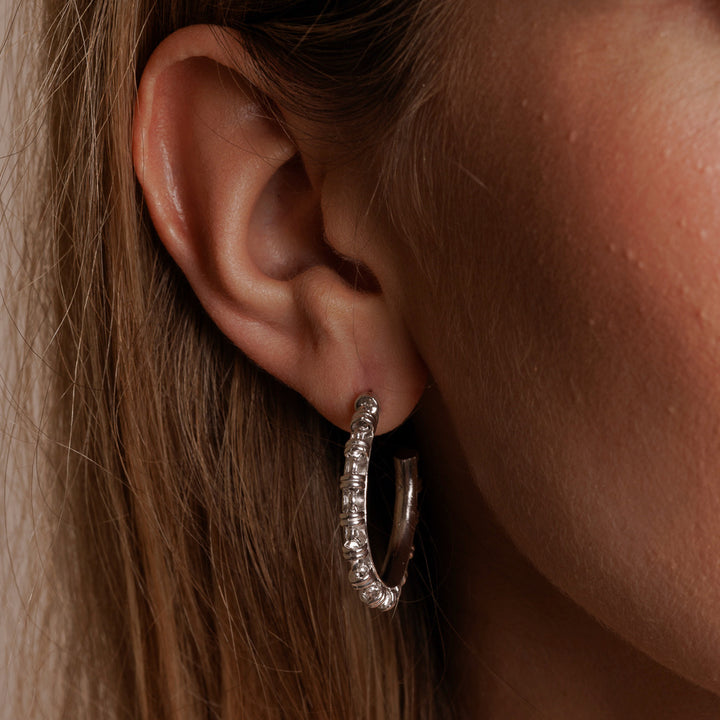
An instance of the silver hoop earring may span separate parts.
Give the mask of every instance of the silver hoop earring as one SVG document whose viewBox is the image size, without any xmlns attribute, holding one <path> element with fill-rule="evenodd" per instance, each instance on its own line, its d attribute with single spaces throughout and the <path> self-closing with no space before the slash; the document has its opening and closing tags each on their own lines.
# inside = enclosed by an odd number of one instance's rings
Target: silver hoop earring
<svg viewBox="0 0 720 720">
<path fill-rule="evenodd" d="M 368 539 L 366 506 L 368 470 L 371 448 L 378 422 L 379 403 L 372 395 L 364 394 L 357 398 L 351 425 L 351 435 L 345 447 L 345 462 L 344 473 L 340 479 L 342 506 L 340 517 L 343 539 L 343 555 L 350 563 L 349 581 L 358 592 L 361 600 L 370 607 L 385 611 L 395 608 L 407 576 L 407 566 L 414 553 L 413 539 L 418 519 L 418 495 L 421 486 L 417 471 L 417 455 L 413 454 L 395 458 L 396 492 L 393 526 L 387 552 L 379 574 L 373 561 Z"/>
</svg>

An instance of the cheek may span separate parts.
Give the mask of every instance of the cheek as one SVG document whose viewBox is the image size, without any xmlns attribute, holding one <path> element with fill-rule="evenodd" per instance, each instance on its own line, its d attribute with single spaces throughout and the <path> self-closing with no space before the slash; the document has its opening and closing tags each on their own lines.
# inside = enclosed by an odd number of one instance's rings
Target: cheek
<svg viewBox="0 0 720 720">
<path fill-rule="evenodd" d="M 621 383 L 626 374 L 663 405 L 664 414 L 674 416 L 685 406 L 684 423 L 689 430 L 703 418 L 712 419 L 719 407 L 712 402 L 720 388 L 718 345 L 720 328 L 720 93 L 706 80 L 688 88 L 680 71 L 676 77 L 647 78 L 640 74 L 624 81 L 610 97 L 598 96 L 594 87 L 604 79 L 578 72 L 558 79 L 557 87 L 563 102 L 550 103 L 545 126 L 537 135 L 543 148 L 538 164 L 540 176 L 529 222 L 538 230 L 528 247 L 538 266 L 528 271 L 537 290 L 552 301 L 558 329 L 575 340 L 572 345 L 585 368 L 601 382 L 593 390 L 610 395 L 607 372 L 610 368 Z M 714 74 L 720 81 L 720 56 Z"/>
<path fill-rule="evenodd" d="M 557 333 L 564 333 L 570 343 L 562 354 L 580 362 L 587 397 L 598 397 L 593 411 L 602 415 L 612 412 L 638 419 L 651 406 L 648 423 L 626 428 L 638 441 L 651 439 L 655 427 L 659 454 L 664 454 L 668 440 L 685 461 L 710 457 L 716 470 L 720 389 L 720 159 L 720 54 L 715 50 L 709 64 L 706 52 L 656 63 L 631 57 L 633 73 L 623 74 L 611 63 L 574 67 L 568 62 L 554 77 L 554 86 L 536 139 L 541 139 L 538 166 L 541 179 L 536 188 L 532 223 L 542 230 L 529 245 L 541 267 L 529 270 L 538 291 L 551 300 Z"/>
<path fill-rule="evenodd" d="M 525 299 L 526 330 L 534 339 L 538 370 L 527 391 L 550 408 L 540 423 L 528 416 L 523 421 L 534 430 L 537 484 L 519 501 L 540 511 L 530 519 L 505 504 L 506 516 L 531 553 L 539 535 L 550 540 L 547 553 L 537 553 L 538 563 L 592 612 L 662 662 L 717 690 L 720 685 L 718 643 L 720 639 L 720 420 L 720 194 L 714 164 L 720 157 L 715 106 L 678 94 L 664 92 L 663 101 L 635 107 L 609 102 L 601 109 L 584 102 L 569 102 L 557 111 L 557 125 L 548 129 L 547 146 L 553 157 L 541 166 L 546 180 L 536 197 L 535 227 L 543 230 L 529 245 L 537 263 L 529 269 L 526 287 L 543 300 L 535 307 Z M 534 530 L 526 534 L 521 528 L 526 519 Z"/>
<path fill-rule="evenodd" d="M 432 369 L 448 396 L 482 492 L 518 545 L 554 583 L 604 622 L 660 662 L 717 691 L 720 685 L 720 170 L 720 36 L 707 46 L 684 19 L 670 48 L 649 46 L 628 32 L 625 43 L 610 48 L 575 28 L 564 45 L 561 34 L 531 62 L 530 81 L 518 80 L 510 97 L 500 87 L 493 122 L 470 138 L 473 177 L 487 178 L 489 200 L 475 192 L 476 261 L 468 272 L 474 279 L 465 335 L 476 339 L 451 357 L 440 352 Z M 482 391 L 481 403 L 465 392 L 468 375 Z M 491 311 L 490 294 L 502 300 Z"/>
</svg>

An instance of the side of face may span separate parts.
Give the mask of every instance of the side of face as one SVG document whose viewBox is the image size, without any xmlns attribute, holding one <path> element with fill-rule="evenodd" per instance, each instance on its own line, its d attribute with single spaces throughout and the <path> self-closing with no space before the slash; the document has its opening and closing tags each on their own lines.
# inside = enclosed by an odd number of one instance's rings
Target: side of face
<svg viewBox="0 0 720 720">
<path fill-rule="evenodd" d="M 467 5 L 448 96 L 457 142 L 444 170 L 459 180 L 444 190 L 454 209 L 453 231 L 422 252 L 445 274 L 433 296 L 421 274 L 398 293 L 414 338 L 448 405 L 480 490 L 518 546 L 552 582 L 603 622 L 658 661 L 710 689 L 720 691 L 720 187 L 720 9 L 703 1 L 557 0 L 497 0 Z"/>
<path fill-rule="evenodd" d="M 717 353 L 720 313 L 720 13 L 705 0 L 492 0 L 467 3 L 455 30 L 446 87 L 448 126 L 438 174 L 437 193 L 428 226 L 438 230 L 420 247 L 427 273 L 359 221 L 347 172 L 312 166 L 312 153 L 256 113 L 239 77 L 252 83 L 252 73 L 219 49 L 216 35 L 206 27 L 185 28 L 160 45 L 145 71 L 135 121 L 135 163 L 158 234 L 221 330 L 247 355 L 302 393 L 334 423 L 345 425 L 353 396 L 369 388 L 383 391 L 386 430 L 407 418 L 423 388 L 426 364 L 445 400 L 479 489 L 514 541 L 547 578 L 597 618 L 658 661 L 712 690 L 720 691 L 720 364 Z M 382 292 L 356 292 L 329 261 L 326 245 L 370 269 Z M 297 237 L 298 224 L 284 221 L 302 211 L 308 236 Z M 272 257 L 257 251 L 272 236 Z M 324 236 L 317 234 L 316 215 L 322 217 Z M 308 174 L 296 188 L 300 166 Z"/>
</svg>

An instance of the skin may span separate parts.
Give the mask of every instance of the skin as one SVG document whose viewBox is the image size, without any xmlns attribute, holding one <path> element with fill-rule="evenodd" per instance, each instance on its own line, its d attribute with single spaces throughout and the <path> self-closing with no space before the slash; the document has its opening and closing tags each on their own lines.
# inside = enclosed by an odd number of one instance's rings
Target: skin
<svg viewBox="0 0 720 720">
<path fill-rule="evenodd" d="M 262 209 L 264 233 L 277 226 L 273 203 L 252 203 L 273 187 L 291 150 L 278 130 L 235 123 L 226 129 L 228 91 L 212 92 L 215 71 L 175 62 L 196 55 L 227 63 L 202 32 L 190 31 L 150 64 L 161 101 L 142 84 L 134 146 L 136 166 L 157 230 L 218 325 L 245 353 L 303 393 L 331 420 L 344 426 L 357 391 L 408 386 L 389 401 L 384 430 L 411 414 L 428 370 L 433 381 L 414 414 L 430 489 L 425 503 L 441 561 L 440 606 L 449 623 L 445 682 L 462 715 L 487 718 L 717 718 L 720 714 L 720 249 L 720 10 L 704 0 L 492 0 L 465 3 L 453 29 L 443 103 L 452 141 L 436 159 L 443 197 L 429 204 L 428 237 L 419 237 L 415 254 L 377 220 L 363 214 L 365 192 L 352 171 L 324 166 L 309 139 L 313 131 L 289 116 L 305 171 L 303 208 L 315 202 L 332 249 L 369 267 L 381 291 L 354 296 L 321 265 L 309 263 L 286 225 L 267 260 L 251 231 Z M 245 146 L 255 159 L 259 142 L 265 157 L 283 160 L 234 180 Z M 192 154 L 165 129 L 176 116 L 188 122 L 205 113 L 193 131 Z M 262 291 L 255 295 L 225 272 L 221 294 L 213 271 L 227 262 L 237 276 L 251 277 Z M 209 228 L 222 252 L 203 266 L 205 248 L 190 227 Z M 283 319 L 314 308 L 307 300 L 294 307 L 299 292 L 323 300 L 318 311 L 285 325 Z M 198 86 L 198 113 L 188 112 L 188 79 Z M 268 340 L 265 322 L 282 351 L 263 356 Z M 297 339 L 297 327 L 315 328 L 315 340 Z M 305 234 L 306 256 L 323 257 Z M 229 145 L 217 139 L 244 127 Z M 237 214 L 230 221 L 222 214 L 233 202 Z M 245 204 L 237 188 L 254 187 Z M 272 291 L 277 313 L 262 299 Z"/>
<path fill-rule="evenodd" d="M 455 274 L 428 303 L 427 283 L 401 276 L 407 257 L 396 264 L 395 296 L 438 389 L 418 419 L 430 447 L 448 426 L 432 420 L 446 414 L 457 434 L 442 440 L 450 449 L 456 441 L 467 467 L 454 471 L 437 501 L 465 525 L 450 528 L 446 593 L 458 636 L 458 694 L 467 694 L 469 708 L 488 705 L 492 717 L 717 717 L 720 674 L 720 369 L 717 348 L 720 331 L 720 83 L 720 16 L 714 3 L 611 0 L 470 3 L 462 27 L 471 28 L 456 67 L 472 68 L 472 76 L 455 73 L 450 112 L 458 132 L 455 158 L 467 178 L 452 187 L 455 207 L 463 209 L 461 240 L 432 252 Z M 458 453 L 437 458 L 438 477 L 445 477 Z"/>
</svg>

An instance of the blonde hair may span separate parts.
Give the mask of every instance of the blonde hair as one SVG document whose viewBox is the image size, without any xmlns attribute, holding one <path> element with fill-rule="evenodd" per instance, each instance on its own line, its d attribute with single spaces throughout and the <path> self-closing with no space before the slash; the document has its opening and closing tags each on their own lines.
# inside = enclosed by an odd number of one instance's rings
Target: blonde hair
<svg viewBox="0 0 720 720">
<path fill-rule="evenodd" d="M 62 569 L 71 617 L 63 638 L 65 675 L 58 714 L 64 717 L 153 718 L 433 718 L 438 712 L 432 642 L 421 603 L 403 603 L 395 617 L 378 615 L 363 608 L 349 587 L 337 537 L 337 480 L 341 451 L 334 432 L 304 401 L 244 358 L 211 323 L 158 241 L 144 208 L 131 163 L 131 121 L 138 77 L 150 52 L 165 35 L 187 24 L 206 22 L 235 28 L 267 83 L 288 106 L 312 120 L 337 126 L 339 142 L 377 178 L 376 203 L 391 221 L 401 210 L 393 204 L 396 184 L 407 179 L 414 162 L 406 146 L 422 126 L 421 116 L 436 90 L 438 4 L 421 0 L 337 2 L 129 0 L 45 1 L 45 146 L 42 150 L 47 189 L 35 239 L 53 254 L 44 278 L 54 298 L 53 372 L 58 409 L 53 422 L 57 518 L 53 540 L 56 565 Z"/>
</svg>

